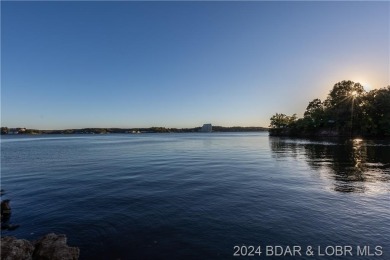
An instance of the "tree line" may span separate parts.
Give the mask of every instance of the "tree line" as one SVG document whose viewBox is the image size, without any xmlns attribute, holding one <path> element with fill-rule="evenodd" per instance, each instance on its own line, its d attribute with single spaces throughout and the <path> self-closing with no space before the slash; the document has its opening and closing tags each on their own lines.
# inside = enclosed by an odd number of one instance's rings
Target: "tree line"
<svg viewBox="0 0 390 260">
<path fill-rule="evenodd" d="M 75 129 L 53 130 L 40 130 L 36 129 L 16 128 L 1 127 L 1 134 L 4 135 L 13 133 L 22 134 L 105 134 L 128 133 L 187 133 L 200 132 L 201 127 L 187 128 L 169 128 L 161 127 L 139 128 L 91 128 Z M 213 132 L 250 132 L 267 131 L 267 128 L 259 127 L 233 127 L 213 126 Z"/>
<path fill-rule="evenodd" d="M 371 90 L 367 92 L 360 83 L 356 83 L 352 81 L 342 81 L 335 84 L 325 100 L 323 101 L 317 98 L 309 102 L 304 114 L 304 118 L 297 118 L 296 113 L 290 116 L 277 113 L 270 118 L 270 135 L 277 135 L 306 136 L 310 135 L 321 136 L 331 135 L 332 136 L 390 136 L 390 85 L 384 88 Z"/>
</svg>

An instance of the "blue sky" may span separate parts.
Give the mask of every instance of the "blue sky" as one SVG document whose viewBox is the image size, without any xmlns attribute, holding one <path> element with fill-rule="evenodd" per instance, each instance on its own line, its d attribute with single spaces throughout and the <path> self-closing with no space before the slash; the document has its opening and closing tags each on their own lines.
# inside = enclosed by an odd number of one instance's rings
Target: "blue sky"
<svg viewBox="0 0 390 260">
<path fill-rule="evenodd" d="M 302 115 L 309 101 L 315 98 L 324 99 L 336 82 L 343 80 L 353 80 L 374 89 L 389 86 L 390 2 L 98 2 L 2 2 L 1 7 L 1 126 L 52 129 L 93 127 L 195 127 L 207 123 L 226 126 L 268 126 L 270 117 L 276 112 Z"/>
</svg>

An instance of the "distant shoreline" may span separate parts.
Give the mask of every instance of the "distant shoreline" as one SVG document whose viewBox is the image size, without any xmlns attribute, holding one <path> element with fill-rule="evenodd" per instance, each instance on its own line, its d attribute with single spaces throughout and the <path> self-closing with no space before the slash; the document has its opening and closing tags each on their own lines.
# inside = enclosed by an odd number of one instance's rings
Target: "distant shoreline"
<svg viewBox="0 0 390 260">
<path fill-rule="evenodd" d="M 152 133 L 188 133 L 201 132 L 201 127 L 189 128 L 169 128 L 161 127 L 139 128 L 89 128 L 73 129 L 51 130 L 30 129 L 26 128 L 13 128 L 1 127 L 1 135 L 29 135 L 52 134 L 105 134 L 116 133 L 129 134 Z M 262 132 L 270 130 L 264 127 L 242 127 L 238 126 L 234 127 L 212 126 L 212 132 Z"/>
</svg>

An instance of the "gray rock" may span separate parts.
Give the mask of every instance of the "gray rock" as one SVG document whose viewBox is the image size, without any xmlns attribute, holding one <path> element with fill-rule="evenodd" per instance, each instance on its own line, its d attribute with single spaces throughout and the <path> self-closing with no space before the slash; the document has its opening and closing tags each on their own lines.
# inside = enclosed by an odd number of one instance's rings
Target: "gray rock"
<svg viewBox="0 0 390 260">
<path fill-rule="evenodd" d="M 35 242 L 35 249 L 33 253 L 33 259 L 46 260 L 78 260 L 80 252 L 78 248 L 74 247 L 69 247 L 67 244 L 67 239 L 65 235 L 57 235 L 51 232 Z"/>
<path fill-rule="evenodd" d="M 17 239 L 14 237 L 2 237 L 1 240 L 1 259 L 4 260 L 32 260 L 32 256 L 34 249 L 34 247 L 31 242 L 28 241 L 23 239 Z"/>
<path fill-rule="evenodd" d="M 53 233 L 50 233 L 39 239 L 33 243 L 27 240 L 21 239 L 17 239 L 14 237 L 1 237 L 1 259 L 4 260 L 78 260 L 80 251 L 78 247 L 69 247 L 67 244 L 67 239 L 65 235 L 57 235 Z"/>
</svg>

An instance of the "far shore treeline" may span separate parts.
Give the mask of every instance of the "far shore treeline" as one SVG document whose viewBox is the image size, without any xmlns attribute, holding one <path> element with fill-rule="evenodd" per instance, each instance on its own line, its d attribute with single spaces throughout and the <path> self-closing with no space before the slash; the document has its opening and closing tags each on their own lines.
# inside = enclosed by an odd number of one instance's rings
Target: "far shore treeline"
<svg viewBox="0 0 390 260">
<path fill-rule="evenodd" d="M 135 133 L 183 133 L 200 132 L 201 127 L 189 128 L 169 128 L 161 127 L 139 128 L 90 128 L 76 129 L 54 130 L 41 130 L 35 129 L 17 128 L 13 128 L 1 127 L 1 135 L 10 134 L 73 134 L 96 134 Z M 250 132 L 267 131 L 269 128 L 259 127 L 231 127 L 213 126 L 213 132 Z"/>
<path fill-rule="evenodd" d="M 270 135 L 277 136 L 345 136 L 390 137 L 390 86 L 380 89 L 376 89 L 366 92 L 361 84 L 350 81 L 337 82 L 324 101 L 317 98 L 310 102 L 307 107 L 303 118 L 297 118 L 296 113 L 290 116 L 277 113 L 270 118 L 271 122 L 269 131 Z"/>
</svg>

